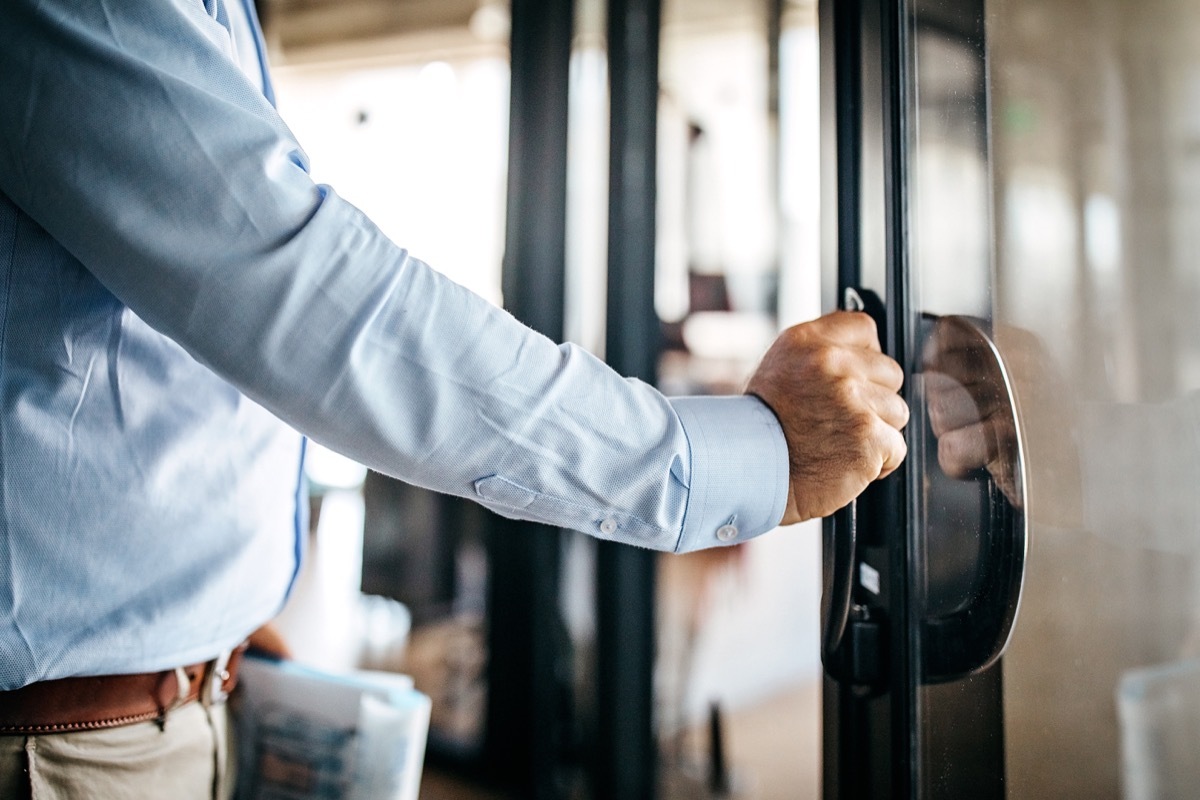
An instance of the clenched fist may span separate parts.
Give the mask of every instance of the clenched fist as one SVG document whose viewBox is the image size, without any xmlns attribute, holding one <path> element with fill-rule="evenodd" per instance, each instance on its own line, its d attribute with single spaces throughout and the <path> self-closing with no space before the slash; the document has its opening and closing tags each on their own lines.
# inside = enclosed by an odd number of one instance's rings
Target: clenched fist
<svg viewBox="0 0 1200 800">
<path fill-rule="evenodd" d="M 868 484 L 893 472 L 904 459 L 907 449 L 901 431 L 909 420 L 908 406 L 898 394 L 904 373 L 896 362 L 881 352 L 874 322 L 868 315 L 856 312 L 836 312 L 785 330 L 769 349 L 745 390 L 763 400 L 779 419 L 788 445 L 791 475 L 788 505 L 782 525 L 830 515 L 859 495 Z"/>
</svg>

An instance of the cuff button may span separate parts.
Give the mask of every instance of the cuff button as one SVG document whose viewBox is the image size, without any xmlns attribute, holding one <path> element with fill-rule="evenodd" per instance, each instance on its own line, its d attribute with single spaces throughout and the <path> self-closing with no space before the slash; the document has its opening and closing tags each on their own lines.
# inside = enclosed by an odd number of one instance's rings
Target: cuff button
<svg viewBox="0 0 1200 800">
<path fill-rule="evenodd" d="M 717 528 L 716 535 L 719 540 L 723 542 L 728 542 L 736 539 L 739 534 L 738 528 L 735 525 L 727 524 Z"/>
<path fill-rule="evenodd" d="M 612 535 L 617 531 L 618 527 L 617 521 L 613 517 L 608 517 L 600 523 L 599 528 L 602 533 L 606 535 Z"/>
</svg>

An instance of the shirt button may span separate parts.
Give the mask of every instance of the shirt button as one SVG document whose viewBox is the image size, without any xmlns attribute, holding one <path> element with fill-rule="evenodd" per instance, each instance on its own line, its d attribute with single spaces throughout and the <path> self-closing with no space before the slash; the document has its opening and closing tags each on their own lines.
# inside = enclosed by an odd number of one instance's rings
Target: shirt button
<svg viewBox="0 0 1200 800">
<path fill-rule="evenodd" d="M 618 527 L 617 521 L 613 517 L 608 517 L 601 522 L 599 527 L 601 532 L 606 535 L 612 535 L 617 531 Z"/>
<path fill-rule="evenodd" d="M 740 534 L 738 529 L 735 525 L 727 524 L 717 528 L 716 535 L 719 540 L 723 542 L 728 542 L 734 540 Z"/>
</svg>

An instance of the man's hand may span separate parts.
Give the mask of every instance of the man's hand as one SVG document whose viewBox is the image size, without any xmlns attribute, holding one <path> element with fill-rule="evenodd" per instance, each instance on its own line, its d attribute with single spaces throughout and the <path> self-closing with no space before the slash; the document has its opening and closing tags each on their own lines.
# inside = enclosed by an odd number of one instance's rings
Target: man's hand
<svg viewBox="0 0 1200 800">
<path fill-rule="evenodd" d="M 909 409 L 898 393 L 903 381 L 903 369 L 881 351 L 874 322 L 868 315 L 856 312 L 838 312 L 786 329 L 769 349 L 747 387 L 747 392 L 761 398 L 778 417 L 788 444 L 791 474 L 788 505 L 782 525 L 830 515 L 859 495 L 868 484 L 893 472 L 906 456 L 906 445 L 901 432 L 909 418 Z"/>
</svg>

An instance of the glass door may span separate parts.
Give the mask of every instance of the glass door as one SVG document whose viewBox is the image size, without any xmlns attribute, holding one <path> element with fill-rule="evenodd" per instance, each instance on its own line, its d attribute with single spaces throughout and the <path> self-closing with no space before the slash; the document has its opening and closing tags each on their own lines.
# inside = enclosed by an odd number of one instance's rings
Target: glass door
<svg viewBox="0 0 1200 800">
<path fill-rule="evenodd" d="M 828 260 L 839 290 L 835 303 L 874 314 L 885 349 L 907 368 L 905 395 L 915 411 L 908 433 L 910 457 L 905 468 L 873 488 L 827 523 L 824 657 L 827 671 L 825 794 L 832 797 L 1003 797 L 1003 748 L 1000 656 L 1009 639 L 1021 594 L 1026 544 L 1022 458 L 1009 375 L 994 343 L 993 263 L 989 189 L 989 114 L 982 2 L 826 2 L 821 16 L 827 49 L 827 142 L 834 148 L 826 220 L 836 228 L 837 253 Z M 978 468 L 938 456 L 957 442 L 992 450 Z"/>
<path fill-rule="evenodd" d="M 990 0 L 988 12 L 997 275 L 993 306 L 1014 371 L 1028 435 L 1030 545 L 1024 609 L 1006 658 L 1004 697 L 1007 786 L 1011 797 L 1168 798 L 1196 796 L 1200 772 L 1195 746 L 1200 729 L 1197 585 L 1200 387 L 1200 47 L 1200 5 L 1182 0 L 1136 2 Z"/>
<path fill-rule="evenodd" d="M 1200 314 L 1200 47 L 1200 5 L 1182 0 L 856 0 L 822 2 L 825 249 L 831 306 L 851 304 L 875 314 L 886 349 L 905 365 L 912 416 L 907 466 L 827 522 L 825 627 L 826 707 L 825 785 L 827 797 L 1191 798 L 1200 784 L 1200 679 L 1196 566 L 1200 529 Z"/>
</svg>

